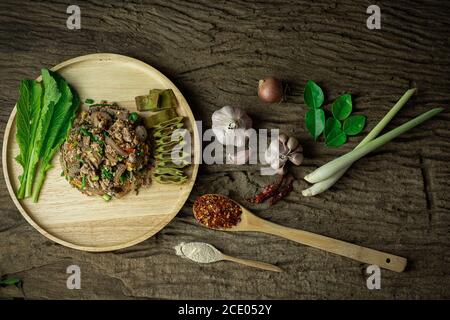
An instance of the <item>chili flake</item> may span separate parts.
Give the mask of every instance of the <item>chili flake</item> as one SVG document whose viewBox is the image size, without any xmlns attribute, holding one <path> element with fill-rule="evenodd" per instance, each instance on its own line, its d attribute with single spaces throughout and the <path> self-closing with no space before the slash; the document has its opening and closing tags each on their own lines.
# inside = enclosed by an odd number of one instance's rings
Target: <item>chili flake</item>
<svg viewBox="0 0 450 320">
<path fill-rule="evenodd" d="M 221 228 L 230 228 L 238 224 L 241 219 L 242 210 L 240 206 L 228 198 L 224 196 L 213 194 L 207 194 L 197 198 L 194 203 L 193 208 L 194 215 L 198 222 L 212 229 Z"/>
</svg>

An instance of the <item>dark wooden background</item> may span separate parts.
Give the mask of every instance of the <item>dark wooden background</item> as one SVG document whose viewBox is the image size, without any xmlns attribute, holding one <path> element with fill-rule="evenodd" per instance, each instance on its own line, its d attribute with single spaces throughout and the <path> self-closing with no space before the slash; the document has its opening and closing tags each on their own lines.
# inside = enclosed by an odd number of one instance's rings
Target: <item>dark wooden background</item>
<svg viewBox="0 0 450 320">
<path fill-rule="evenodd" d="M 171 223 L 155 236 L 140 244 L 117 252 L 94 254 L 69 249 L 49 241 L 27 224 L 11 201 L 2 175 L 0 185 L 0 273 L 23 278 L 23 292 L 14 287 L 0 288 L 0 297 L 53 298 L 323 298 L 412 298 L 450 298 L 450 206 L 449 187 L 450 133 L 448 112 L 443 113 L 357 162 L 334 188 L 319 196 L 305 199 L 300 192 L 308 185 L 301 178 L 314 168 L 352 149 L 362 137 L 355 137 L 339 149 L 325 149 L 322 142 L 314 143 L 304 129 L 303 86 L 308 79 L 314 79 L 325 89 L 328 103 L 342 93 L 353 92 L 355 111 L 368 116 L 367 131 L 373 127 L 408 87 L 418 87 L 418 93 L 390 124 L 391 128 L 434 106 L 449 107 L 450 96 L 450 3 L 446 1 L 375 1 L 381 7 L 382 30 L 368 30 L 366 9 L 373 1 L 308 1 L 304 0 L 266 1 L 107 1 L 101 0 L 77 1 L 81 8 L 81 30 L 68 30 L 66 8 L 72 1 L 24 1 L 2 0 L 0 6 L 0 129 L 2 138 L 7 120 L 17 98 L 19 81 L 24 78 L 36 78 L 41 67 L 50 67 L 70 58 L 94 52 L 114 52 L 141 59 L 165 73 L 184 93 L 196 116 L 210 126 L 211 112 L 225 105 L 239 106 L 247 110 L 258 128 L 278 128 L 301 139 L 306 157 L 304 164 L 292 170 L 297 179 L 294 192 L 284 201 L 269 209 L 267 205 L 249 207 L 262 216 L 277 223 L 311 231 L 407 257 L 410 263 L 406 272 L 400 274 L 382 270 L 381 290 L 367 290 L 365 265 L 271 236 L 260 234 L 230 234 L 206 230 L 196 224 L 190 211 L 196 195 L 208 192 L 224 193 L 241 202 L 270 180 L 259 175 L 259 166 L 203 166 L 192 194 L 183 209 Z M 176 257 L 172 248 L 180 241 L 208 241 L 230 255 L 258 259 L 279 265 L 286 272 L 275 274 L 226 263 L 199 265 Z M 274 73 L 290 83 L 291 93 L 286 104 L 262 105 L 255 96 L 257 79 Z M 82 290 L 67 290 L 66 267 L 77 263 L 82 269 Z"/>
</svg>

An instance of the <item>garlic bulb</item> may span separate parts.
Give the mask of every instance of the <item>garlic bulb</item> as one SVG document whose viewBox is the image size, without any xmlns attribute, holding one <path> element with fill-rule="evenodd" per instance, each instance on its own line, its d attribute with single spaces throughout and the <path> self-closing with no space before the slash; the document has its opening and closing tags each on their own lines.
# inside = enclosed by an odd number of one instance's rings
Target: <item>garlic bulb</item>
<svg viewBox="0 0 450 320">
<path fill-rule="evenodd" d="M 240 147 L 244 146 L 247 138 L 246 131 L 252 127 L 252 121 L 246 113 L 239 108 L 226 106 L 216 111 L 212 114 L 212 129 L 218 141 L 224 145 L 232 145 Z"/>
<path fill-rule="evenodd" d="M 284 134 L 280 134 L 277 140 L 271 142 L 268 148 L 265 153 L 265 159 L 276 172 L 281 175 L 286 173 L 285 164 L 290 161 L 297 166 L 303 161 L 302 148 L 297 139 L 293 137 L 289 137 Z"/>
</svg>

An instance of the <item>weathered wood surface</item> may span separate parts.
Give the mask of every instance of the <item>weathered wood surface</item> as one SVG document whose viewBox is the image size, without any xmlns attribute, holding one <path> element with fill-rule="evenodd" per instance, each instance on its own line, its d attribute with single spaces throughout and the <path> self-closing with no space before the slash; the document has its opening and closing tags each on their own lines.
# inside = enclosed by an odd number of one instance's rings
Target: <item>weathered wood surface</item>
<svg viewBox="0 0 450 320">
<path fill-rule="evenodd" d="M 188 99 L 196 117 L 209 127 L 211 112 L 226 104 L 244 107 L 254 120 L 257 128 L 278 128 L 301 139 L 305 149 L 306 161 L 292 172 L 298 178 L 293 194 L 272 208 L 265 206 L 248 206 L 261 216 L 278 223 L 308 230 L 407 257 L 411 263 L 404 274 L 382 271 L 381 290 L 367 290 L 365 265 L 267 235 L 222 233 L 201 228 L 194 221 L 190 208 L 196 196 L 206 192 L 224 193 L 242 202 L 270 179 L 259 176 L 258 166 L 202 166 L 194 191 L 178 216 L 156 236 L 136 246 L 116 252 L 95 254 L 72 250 L 50 242 L 25 222 L 9 197 L 2 175 L 0 187 L 0 274 L 16 275 L 24 280 L 24 293 L 15 288 L 0 288 L 0 297 L 53 298 L 270 298 L 450 298 L 450 204 L 449 189 L 450 133 L 448 112 L 397 139 L 355 164 L 335 187 L 318 197 L 302 198 L 301 191 L 307 184 L 300 179 L 310 170 L 353 148 L 362 137 L 351 138 L 349 143 L 338 149 L 325 149 L 322 143 L 313 143 L 304 130 L 302 89 L 307 79 L 315 79 L 325 88 L 328 101 L 347 91 L 354 93 L 356 110 L 368 116 L 368 128 L 372 128 L 408 87 L 417 86 L 420 91 L 392 122 L 392 127 L 434 106 L 448 107 L 450 100 L 450 4 L 444 1 L 378 1 L 382 14 L 382 29 L 373 31 L 366 29 L 367 9 L 371 1 L 201 1 L 92 1 L 80 2 L 83 29 L 74 32 L 66 28 L 68 1 L 41 2 L 3 0 L 0 4 L 0 127 L 2 138 L 7 120 L 15 102 L 20 78 L 35 78 L 41 67 L 50 67 L 69 58 L 93 52 L 112 52 L 136 57 L 159 69 L 175 82 Z M 223 262 L 200 266 L 175 256 L 172 248 L 180 241 L 208 241 L 228 254 L 277 264 L 287 272 L 274 274 Z M 278 105 L 261 105 L 254 96 L 257 79 L 273 73 L 289 81 L 292 91 L 288 102 Z M 65 269 L 72 264 L 80 265 L 82 272 L 82 290 L 67 290 Z"/>
</svg>

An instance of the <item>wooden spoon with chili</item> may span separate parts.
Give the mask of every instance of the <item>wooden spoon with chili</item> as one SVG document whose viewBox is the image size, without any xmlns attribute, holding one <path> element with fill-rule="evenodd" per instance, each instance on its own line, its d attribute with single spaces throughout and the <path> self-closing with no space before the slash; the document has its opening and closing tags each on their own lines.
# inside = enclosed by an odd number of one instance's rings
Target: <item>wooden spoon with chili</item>
<svg viewBox="0 0 450 320">
<path fill-rule="evenodd" d="M 225 196 L 216 194 L 206 194 L 197 198 L 194 203 L 193 208 L 194 215 L 198 222 L 211 229 L 226 231 L 244 231 L 261 232 L 278 236 L 325 251 L 343 256 L 360 262 L 378 266 L 390 270 L 397 272 L 401 272 L 405 269 L 407 262 L 405 258 L 393 255 L 328 237 L 301 230 L 291 228 L 275 224 L 258 217 L 233 200 Z"/>
</svg>

